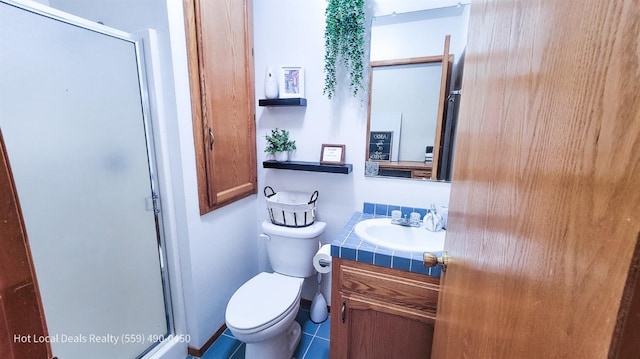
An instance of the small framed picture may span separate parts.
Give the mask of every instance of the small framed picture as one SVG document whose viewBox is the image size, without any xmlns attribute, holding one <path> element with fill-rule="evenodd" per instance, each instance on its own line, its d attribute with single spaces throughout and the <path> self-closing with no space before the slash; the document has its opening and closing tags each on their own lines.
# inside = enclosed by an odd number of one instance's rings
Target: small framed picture
<svg viewBox="0 0 640 359">
<path fill-rule="evenodd" d="M 279 98 L 304 98 L 304 69 L 301 67 L 281 67 L 279 83 Z"/>
<path fill-rule="evenodd" d="M 337 144 L 322 144 L 321 150 L 321 154 L 320 163 L 323 164 L 330 164 L 343 165 L 344 163 L 345 149 L 345 145 Z"/>
</svg>

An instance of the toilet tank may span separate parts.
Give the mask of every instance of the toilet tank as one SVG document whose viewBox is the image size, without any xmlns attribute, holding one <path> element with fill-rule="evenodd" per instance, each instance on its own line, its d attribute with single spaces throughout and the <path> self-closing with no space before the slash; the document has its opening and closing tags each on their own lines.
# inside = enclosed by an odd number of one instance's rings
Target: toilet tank
<svg viewBox="0 0 640 359">
<path fill-rule="evenodd" d="M 316 222 L 310 226 L 294 228 L 274 225 L 268 221 L 262 221 L 262 229 L 266 243 L 266 247 L 269 261 L 274 271 L 278 273 L 290 276 L 304 278 L 311 276 L 316 273 L 312 263 L 312 259 L 318 250 L 322 235 L 326 227 L 326 223 L 320 222 Z"/>
</svg>

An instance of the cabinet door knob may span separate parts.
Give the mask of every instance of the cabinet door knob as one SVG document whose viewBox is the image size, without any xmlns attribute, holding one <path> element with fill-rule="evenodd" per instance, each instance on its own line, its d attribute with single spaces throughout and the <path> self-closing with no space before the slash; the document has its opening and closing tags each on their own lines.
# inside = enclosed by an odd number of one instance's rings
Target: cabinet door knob
<svg viewBox="0 0 640 359">
<path fill-rule="evenodd" d="M 346 301 L 344 301 L 342 302 L 341 315 L 341 322 L 343 323 L 345 322 L 346 306 Z"/>
<path fill-rule="evenodd" d="M 213 150 L 214 140 L 214 136 L 213 132 L 211 128 L 208 129 L 209 137 L 209 144 L 210 150 Z"/>
<path fill-rule="evenodd" d="M 442 269 L 443 272 L 447 271 L 446 270 L 449 259 L 447 252 L 443 252 L 442 256 L 438 257 L 432 253 L 428 252 L 424 252 L 423 255 L 423 265 L 426 267 L 434 267 L 438 265 L 440 265 Z"/>
</svg>

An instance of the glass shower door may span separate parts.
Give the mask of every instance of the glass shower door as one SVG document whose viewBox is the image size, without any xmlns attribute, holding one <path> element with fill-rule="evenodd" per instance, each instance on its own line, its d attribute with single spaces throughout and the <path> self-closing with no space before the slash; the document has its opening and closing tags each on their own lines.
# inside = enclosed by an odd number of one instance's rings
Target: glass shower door
<svg viewBox="0 0 640 359">
<path fill-rule="evenodd" d="M 154 186 L 151 133 L 145 118 L 145 100 L 138 43 L 125 33 L 109 32 L 78 20 L 68 21 L 62 16 L 47 16 L 0 1 L 0 125 L 4 134 L 33 257 L 49 335 L 35 340 L 49 340 L 54 355 L 62 359 L 81 358 L 136 358 L 170 332 L 170 312 L 164 293 L 160 224 L 154 205 Z"/>
</svg>

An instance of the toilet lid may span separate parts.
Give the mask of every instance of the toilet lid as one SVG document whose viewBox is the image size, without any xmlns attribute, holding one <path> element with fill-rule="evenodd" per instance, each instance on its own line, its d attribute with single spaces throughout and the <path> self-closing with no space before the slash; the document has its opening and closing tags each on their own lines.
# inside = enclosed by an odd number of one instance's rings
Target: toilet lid
<svg viewBox="0 0 640 359">
<path fill-rule="evenodd" d="M 235 328 L 242 330 L 249 330 L 263 326 L 277 319 L 290 310 L 298 299 L 300 292 L 303 278 L 291 277 L 275 273 L 268 273 L 264 272 L 255 276 L 240 287 L 233 295 L 229 301 L 226 310 L 226 320 L 228 324 Z"/>
</svg>

